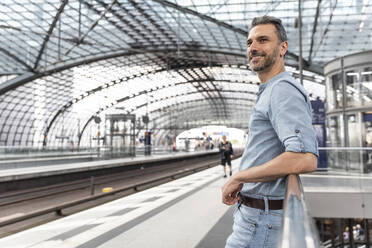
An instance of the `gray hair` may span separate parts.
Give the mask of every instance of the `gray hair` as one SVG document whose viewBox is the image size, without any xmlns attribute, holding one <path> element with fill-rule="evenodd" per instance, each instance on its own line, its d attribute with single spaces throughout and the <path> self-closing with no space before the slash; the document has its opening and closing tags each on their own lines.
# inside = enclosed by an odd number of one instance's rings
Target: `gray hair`
<svg viewBox="0 0 372 248">
<path fill-rule="evenodd" d="M 282 22 L 279 18 L 271 17 L 273 16 L 268 16 L 264 15 L 266 16 L 256 17 L 252 20 L 251 27 L 251 29 L 256 26 L 259 25 L 266 24 L 270 24 L 274 25 L 276 29 L 276 33 L 279 40 L 281 42 L 287 41 L 287 35 L 285 29 L 282 24 Z"/>
</svg>

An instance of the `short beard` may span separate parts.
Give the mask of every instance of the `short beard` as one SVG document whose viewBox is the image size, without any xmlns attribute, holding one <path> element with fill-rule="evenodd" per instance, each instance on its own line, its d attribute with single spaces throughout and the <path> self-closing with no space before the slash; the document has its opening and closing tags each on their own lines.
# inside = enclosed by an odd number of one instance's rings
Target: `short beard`
<svg viewBox="0 0 372 248">
<path fill-rule="evenodd" d="M 267 57 L 266 60 L 264 57 L 264 62 L 262 66 L 255 67 L 250 65 L 250 67 L 253 71 L 258 72 L 263 71 L 268 68 L 269 68 L 273 65 L 274 65 L 276 61 L 276 57 L 279 52 L 279 48 L 277 47 L 276 47 L 272 54 Z"/>
</svg>

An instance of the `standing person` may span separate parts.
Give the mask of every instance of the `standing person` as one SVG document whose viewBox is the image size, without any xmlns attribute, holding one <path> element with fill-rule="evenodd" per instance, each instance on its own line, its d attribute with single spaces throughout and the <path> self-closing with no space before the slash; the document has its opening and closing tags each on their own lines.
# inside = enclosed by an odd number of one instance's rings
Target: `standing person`
<svg viewBox="0 0 372 248">
<path fill-rule="evenodd" d="M 232 168 L 231 161 L 233 154 L 233 150 L 231 142 L 227 141 L 227 139 L 225 135 L 222 136 L 222 140 L 219 144 L 219 149 L 221 156 L 221 164 L 223 167 L 224 175 L 225 179 L 227 177 L 226 172 L 226 162 L 229 166 L 230 172 L 230 176 L 232 176 Z"/>
<path fill-rule="evenodd" d="M 312 126 L 311 106 L 309 98 L 303 87 L 287 72 L 285 72 L 284 57 L 288 47 L 287 36 L 280 19 L 268 16 L 253 18 L 247 41 L 247 53 L 251 69 L 257 73 L 261 82 L 257 96 L 256 103 L 250 118 L 248 140 L 240 165 L 239 172 L 229 179 L 222 188 L 222 202 L 228 205 L 237 204 L 234 217 L 233 233 L 227 238 L 226 248 L 251 247 L 277 247 L 281 230 L 283 211 L 283 200 L 285 196 L 286 176 L 290 174 L 297 174 L 311 172 L 317 169 L 317 141 Z"/>
<path fill-rule="evenodd" d="M 366 145 L 369 149 L 370 148 L 372 147 L 372 128 L 370 127 L 367 128 L 366 141 Z M 367 164 L 372 163 L 372 152 L 371 150 L 367 150 L 366 152 L 367 156 L 367 162 L 366 162 Z"/>
</svg>

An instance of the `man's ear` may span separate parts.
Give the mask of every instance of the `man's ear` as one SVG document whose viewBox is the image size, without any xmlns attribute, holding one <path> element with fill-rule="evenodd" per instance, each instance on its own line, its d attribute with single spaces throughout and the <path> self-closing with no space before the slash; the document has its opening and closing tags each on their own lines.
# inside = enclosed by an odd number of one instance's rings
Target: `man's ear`
<svg viewBox="0 0 372 248">
<path fill-rule="evenodd" d="M 288 47 L 288 43 L 289 42 L 285 41 L 281 43 L 280 48 L 280 57 L 284 57 L 285 53 L 286 54 Z"/>
</svg>

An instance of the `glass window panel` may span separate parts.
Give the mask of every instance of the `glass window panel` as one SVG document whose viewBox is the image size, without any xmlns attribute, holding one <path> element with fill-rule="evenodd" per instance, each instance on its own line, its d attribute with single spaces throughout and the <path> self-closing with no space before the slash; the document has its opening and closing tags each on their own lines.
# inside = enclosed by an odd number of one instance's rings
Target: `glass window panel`
<svg viewBox="0 0 372 248">
<path fill-rule="evenodd" d="M 342 108 L 342 80 L 341 73 L 337 73 L 327 77 L 327 84 L 326 82 L 327 88 L 327 103 L 328 111 L 333 111 L 331 110 Z"/>
<path fill-rule="evenodd" d="M 345 72 L 346 76 L 345 75 L 346 81 L 346 95 L 347 107 L 357 107 L 361 106 L 362 102 L 361 90 L 360 87 L 361 85 L 359 80 L 360 76 L 359 72 L 356 70 L 350 70 Z"/>
</svg>

